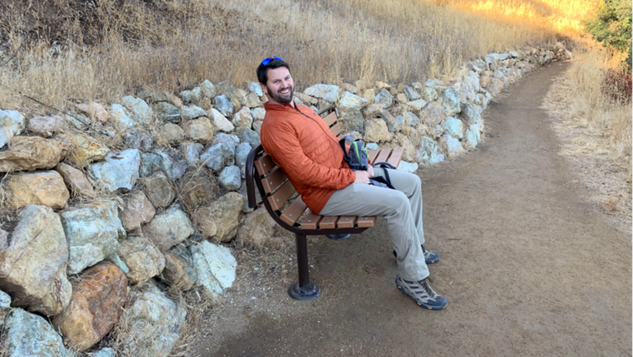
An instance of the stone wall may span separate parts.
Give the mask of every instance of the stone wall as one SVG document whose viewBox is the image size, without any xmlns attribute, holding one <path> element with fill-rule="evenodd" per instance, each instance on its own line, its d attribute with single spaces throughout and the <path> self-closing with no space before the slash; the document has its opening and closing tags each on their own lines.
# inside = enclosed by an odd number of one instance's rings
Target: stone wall
<svg viewBox="0 0 633 357">
<path fill-rule="evenodd" d="M 153 342 L 126 344 L 120 355 L 133 356 L 144 350 L 158 356 L 168 356 L 185 324 L 186 308 L 168 298 L 157 285 L 166 284 L 184 291 L 201 285 L 210 298 L 217 297 L 235 281 L 236 261 L 229 248 L 221 244 L 236 239 L 242 244 L 259 247 L 268 243 L 276 226 L 262 207 L 253 211 L 247 207 L 243 168 L 249 151 L 260 143 L 259 133 L 265 113 L 262 104 L 266 99 L 257 82 L 240 89 L 227 82 L 215 84 L 206 81 L 176 96 L 150 89 L 107 106 L 93 102 L 78 104 L 73 115 L 26 116 L 15 110 L 0 110 L 0 164 L 3 217 L 15 217 L 2 223 L 0 236 L 0 324 L 6 331 L 4 344 L 12 356 L 31 354 L 45 344 L 52 356 L 70 353 L 65 345 L 79 351 L 88 351 L 118 324 L 125 323 L 128 333 L 123 340 Z M 354 138 L 364 138 L 370 148 L 405 147 L 403 160 L 398 169 L 410 172 L 473 150 L 485 138 L 482 113 L 492 98 L 537 66 L 572 57 L 560 43 L 549 47 L 489 55 L 464 65 L 456 78 L 393 85 L 362 80 L 340 86 L 317 84 L 295 95 L 295 100 L 316 110 L 333 103 L 346 132 Z M 114 355 L 113 349 L 98 351 L 104 356 Z"/>
</svg>

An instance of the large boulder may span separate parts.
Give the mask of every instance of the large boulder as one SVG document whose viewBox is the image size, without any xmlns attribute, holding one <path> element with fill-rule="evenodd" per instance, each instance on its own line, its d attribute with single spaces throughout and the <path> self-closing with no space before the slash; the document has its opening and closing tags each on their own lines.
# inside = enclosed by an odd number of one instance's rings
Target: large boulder
<svg viewBox="0 0 633 357">
<path fill-rule="evenodd" d="M 19 135 L 25 127 L 25 123 L 24 116 L 17 111 L 13 110 L 0 110 L 0 148 L 4 147 L 11 139 L 14 135 Z"/>
<path fill-rule="evenodd" d="M 20 211 L 18 224 L 11 235 L 10 243 L 0 240 L 0 285 L 0 289 L 10 293 L 13 297 L 13 306 L 25 307 L 32 311 L 39 312 L 49 316 L 58 314 L 67 306 L 70 299 L 72 287 L 66 277 L 66 267 L 68 260 L 68 251 L 66 238 L 59 216 L 48 207 L 29 205 Z"/>
<path fill-rule="evenodd" d="M 91 203 L 74 207 L 61 213 L 61 218 L 69 249 L 69 255 L 68 274 L 74 274 L 79 273 L 85 268 L 97 263 L 116 252 L 119 246 L 119 240 L 126 237 L 126 233 L 118 216 L 117 201 L 104 201 Z"/>
<path fill-rule="evenodd" d="M 322 99 L 328 102 L 332 103 L 336 102 L 339 98 L 340 91 L 339 87 L 334 85 L 317 84 L 304 90 L 304 94 L 317 98 Z"/>
<path fill-rule="evenodd" d="M 198 280 L 198 275 L 191 252 L 182 244 L 178 244 L 165 253 L 165 267 L 161 274 L 162 278 L 172 287 L 184 291 L 188 290 L 194 287 Z"/>
<path fill-rule="evenodd" d="M 127 279 L 124 273 L 111 262 L 102 262 L 81 274 L 73 283 L 73 290 L 70 302 L 66 309 L 52 320 L 53 324 L 62 334 L 68 345 L 78 351 L 83 351 L 91 347 L 98 342 L 113 329 L 121 313 L 128 294 Z"/>
<path fill-rule="evenodd" d="M 218 297 L 226 289 L 232 286 L 236 276 L 237 261 L 233 256 L 230 249 L 207 241 L 202 241 L 200 244 L 191 246 L 191 249 L 198 275 L 198 284 L 204 287 L 208 294 L 212 297 Z"/>
<path fill-rule="evenodd" d="M 244 197 L 238 193 L 234 192 L 230 192 L 205 207 L 200 207 L 194 214 L 194 220 L 201 231 L 203 236 L 213 238 L 217 241 L 224 242 L 231 240 L 237 234 L 240 214 L 244 203 Z"/>
<path fill-rule="evenodd" d="M 131 291 L 129 302 L 120 319 L 119 328 L 126 333 L 119 334 L 120 344 L 119 353 L 123 356 L 141 356 L 166 357 L 170 355 L 185 325 L 186 313 L 185 307 L 177 304 L 172 301 L 151 282 L 139 285 Z"/>
<path fill-rule="evenodd" d="M 264 207 L 261 207 L 246 215 L 239 229 L 237 238 L 240 243 L 253 248 L 261 248 L 270 244 L 273 240 L 276 223 Z"/>
<path fill-rule="evenodd" d="M 59 173 L 63 179 L 68 188 L 76 195 L 80 195 L 89 197 L 94 198 L 96 194 L 92 185 L 83 173 L 83 172 L 69 165 L 64 163 L 59 163 L 55 169 Z"/>
<path fill-rule="evenodd" d="M 38 169 L 50 169 L 56 166 L 65 157 L 68 152 L 68 145 L 54 140 L 45 139 L 40 137 L 27 137 L 19 136 L 12 139 L 13 144 L 10 149 L 0 152 L 0 173 L 15 171 L 30 171 Z"/>
<path fill-rule="evenodd" d="M 38 205 L 47 206 L 56 209 L 61 209 L 65 207 L 70 195 L 64 183 L 62 176 L 58 172 L 52 171 L 41 171 L 33 173 L 25 173 L 10 176 L 3 185 L 7 201 L 10 207 L 14 209 L 18 209 L 28 205 Z"/>
<path fill-rule="evenodd" d="M 150 239 L 142 237 L 131 237 L 121 243 L 120 247 L 117 252 L 117 254 L 129 270 L 125 275 L 133 285 L 159 275 L 165 266 L 165 259 L 163 255 L 153 243 Z"/>
<path fill-rule="evenodd" d="M 73 166 L 81 168 L 94 161 L 102 160 L 110 152 L 109 148 L 95 139 L 82 134 L 77 134 L 65 133 L 57 136 L 56 139 L 69 145 L 68 158 Z"/>
<path fill-rule="evenodd" d="M 220 131 L 222 132 L 229 133 L 233 131 L 235 127 L 224 115 L 214 108 L 212 108 L 207 112 L 212 121 L 213 130 L 216 132 Z"/>
<path fill-rule="evenodd" d="M 386 142 L 391 141 L 392 135 L 389 131 L 386 122 L 382 119 L 378 118 L 376 119 L 371 119 L 366 121 L 365 126 L 365 133 L 364 138 L 366 142 Z"/>
<path fill-rule="evenodd" d="M 145 236 L 149 237 L 161 251 L 165 251 L 175 245 L 185 240 L 194 233 L 193 225 L 185 212 L 175 205 L 174 207 L 154 217 L 152 221 L 143 228 Z"/>
<path fill-rule="evenodd" d="M 138 190 L 131 192 L 125 200 L 124 207 L 119 216 L 123 226 L 126 231 L 132 231 L 138 229 L 141 225 L 150 221 L 154 216 L 156 212 L 154 207 L 143 192 L 144 191 Z"/>
<path fill-rule="evenodd" d="M 19 308 L 15 308 L 11 312 L 6 321 L 6 339 L 2 351 L 4 355 L 4 351 L 9 356 L 65 357 L 73 355 L 72 351 L 65 348 L 61 337 L 43 317 L 30 313 Z"/>
<path fill-rule="evenodd" d="M 135 149 L 127 149 L 118 154 L 110 153 L 105 157 L 105 162 L 101 162 L 90 165 L 89 172 L 95 179 L 97 184 L 103 189 L 109 192 L 127 192 L 131 190 L 139 176 L 139 170 L 141 159 L 139 151 Z"/>
<path fill-rule="evenodd" d="M 368 105 L 368 101 L 361 97 L 346 91 L 340 98 L 337 104 L 337 109 L 344 111 L 359 111 L 363 108 Z"/>
</svg>

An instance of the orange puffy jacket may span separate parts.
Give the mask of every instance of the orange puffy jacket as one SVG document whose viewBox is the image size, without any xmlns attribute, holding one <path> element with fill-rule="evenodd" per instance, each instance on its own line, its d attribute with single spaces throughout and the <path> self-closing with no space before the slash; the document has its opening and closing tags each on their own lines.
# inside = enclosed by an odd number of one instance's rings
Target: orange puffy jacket
<svg viewBox="0 0 633 357">
<path fill-rule="evenodd" d="M 282 168 L 295 188 L 311 211 L 318 214 L 325 205 L 335 190 L 344 188 L 355 181 L 355 175 L 343 158 L 343 152 L 337 139 L 331 132 L 323 120 L 311 108 L 297 104 L 295 109 L 289 104 L 285 105 L 265 103 L 266 114 L 261 129 L 260 135 L 263 148 L 278 166 Z"/>
</svg>

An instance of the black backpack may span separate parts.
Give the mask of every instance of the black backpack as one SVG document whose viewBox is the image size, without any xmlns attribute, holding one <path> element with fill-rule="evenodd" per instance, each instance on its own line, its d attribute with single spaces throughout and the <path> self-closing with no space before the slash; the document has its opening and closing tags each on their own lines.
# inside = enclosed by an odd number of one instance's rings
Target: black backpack
<svg viewBox="0 0 633 357">
<path fill-rule="evenodd" d="M 339 141 L 341 147 L 344 153 L 344 159 L 349 165 L 351 169 L 355 171 L 359 170 L 366 171 L 369 165 L 368 162 L 368 153 L 363 141 L 360 139 L 354 140 L 350 136 L 346 136 Z M 375 167 L 380 167 L 384 169 L 385 177 L 381 176 L 375 176 L 370 179 L 370 184 L 381 187 L 389 188 L 393 189 L 387 170 L 388 169 L 395 169 L 394 166 L 386 162 L 379 162 L 371 165 Z M 346 146 L 346 141 L 350 141 L 349 151 Z"/>
</svg>

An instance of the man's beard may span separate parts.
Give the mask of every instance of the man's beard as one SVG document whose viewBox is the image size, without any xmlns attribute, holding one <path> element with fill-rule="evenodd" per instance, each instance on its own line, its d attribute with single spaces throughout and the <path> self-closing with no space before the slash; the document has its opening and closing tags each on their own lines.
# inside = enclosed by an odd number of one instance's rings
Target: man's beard
<svg viewBox="0 0 633 357">
<path fill-rule="evenodd" d="M 293 87 L 288 87 L 289 91 L 289 93 L 287 96 L 283 96 L 278 93 L 280 92 L 276 92 L 272 91 L 269 87 L 267 87 L 268 91 L 268 96 L 272 98 L 275 101 L 279 103 L 286 104 L 291 103 L 293 99 Z M 284 90 L 287 88 L 284 88 L 279 91 Z"/>
</svg>

